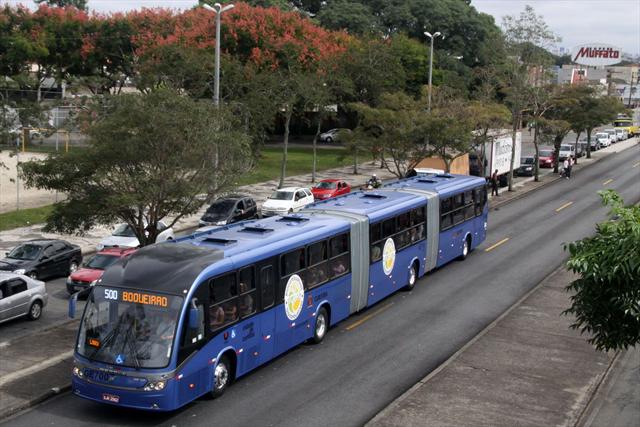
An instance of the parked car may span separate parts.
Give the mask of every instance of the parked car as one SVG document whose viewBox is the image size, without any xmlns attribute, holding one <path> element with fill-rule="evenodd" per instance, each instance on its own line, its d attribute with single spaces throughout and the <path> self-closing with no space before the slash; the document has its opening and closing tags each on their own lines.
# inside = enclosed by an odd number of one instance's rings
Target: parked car
<svg viewBox="0 0 640 427">
<path fill-rule="evenodd" d="M 137 250 L 134 248 L 105 248 L 97 253 L 86 262 L 78 270 L 74 272 L 67 278 L 66 287 L 69 294 L 73 294 L 79 291 L 81 292 L 80 296 L 87 296 L 90 290 L 102 276 L 105 270 L 119 260 L 128 256 Z"/>
<path fill-rule="evenodd" d="M 44 282 L 33 279 L 27 276 L 10 272 L 0 272 L 0 323 L 23 316 L 27 316 L 31 320 L 36 320 L 40 318 L 42 314 L 42 310 L 47 304 L 48 300 L 48 296 Z"/>
<path fill-rule="evenodd" d="M 350 185 L 344 181 L 336 179 L 326 179 L 321 181 L 314 187 L 311 190 L 315 200 L 322 200 L 330 198 L 349 193 L 351 189 Z"/>
<path fill-rule="evenodd" d="M 559 159 L 560 161 L 564 161 L 567 157 L 572 156 L 575 160 L 576 156 L 575 149 L 575 145 L 571 144 L 561 144 L 559 152 Z"/>
<path fill-rule="evenodd" d="M 539 167 L 544 168 L 550 168 L 554 166 L 555 160 L 555 154 L 553 149 L 540 149 L 538 155 L 539 163 Z"/>
<path fill-rule="evenodd" d="M 253 198 L 245 195 L 229 195 L 215 200 L 208 208 L 199 221 L 200 226 L 217 225 L 224 225 L 248 219 L 258 218 L 258 212 L 256 203 Z"/>
<path fill-rule="evenodd" d="M 520 165 L 515 171 L 516 176 L 533 176 L 534 172 L 535 159 L 534 156 L 525 156 L 521 158 Z"/>
<path fill-rule="evenodd" d="M 628 130 L 626 129 L 617 128 L 615 131 L 619 141 L 625 140 L 629 138 Z"/>
<path fill-rule="evenodd" d="M 76 271 L 82 260 L 81 250 L 79 246 L 71 244 L 63 240 L 45 239 L 31 240 L 21 244 L 8 253 L 4 259 L 0 261 L 0 270 L 7 271 L 28 276 L 34 279 L 40 279 L 57 276 L 64 276 Z"/>
<path fill-rule="evenodd" d="M 120 223 L 114 230 L 111 235 L 103 239 L 97 246 L 98 252 L 106 247 L 115 247 L 136 248 L 140 246 L 140 242 L 136 236 L 133 228 L 125 223 Z M 157 225 L 159 233 L 156 239 L 156 243 L 174 239 L 175 237 L 173 228 L 169 227 L 163 222 L 159 221 Z"/>
<path fill-rule="evenodd" d="M 262 216 L 286 215 L 290 213 L 298 211 L 305 206 L 314 202 L 314 196 L 308 188 L 289 187 L 276 190 L 272 194 L 265 202 L 262 206 Z"/>
<path fill-rule="evenodd" d="M 594 137 L 597 141 L 599 146 L 598 149 L 610 146 L 612 143 L 611 139 L 609 134 L 605 132 L 597 132 Z"/>
<path fill-rule="evenodd" d="M 320 134 L 319 137 L 320 141 L 330 143 L 334 141 L 338 142 L 345 133 L 351 133 L 351 129 L 341 128 L 335 128 Z"/>
<path fill-rule="evenodd" d="M 619 141 L 620 140 L 618 134 L 617 134 L 615 129 L 611 128 L 607 128 L 609 129 L 604 129 L 603 132 L 607 133 L 612 143 L 615 143 Z"/>
<path fill-rule="evenodd" d="M 591 139 L 590 146 L 591 144 L 591 151 L 596 151 L 601 148 L 599 143 L 597 139 L 594 134 Z M 582 151 L 584 156 L 584 152 L 585 154 L 587 149 L 587 144 L 588 142 L 586 137 L 584 137 L 579 140 L 578 144 Z"/>
</svg>

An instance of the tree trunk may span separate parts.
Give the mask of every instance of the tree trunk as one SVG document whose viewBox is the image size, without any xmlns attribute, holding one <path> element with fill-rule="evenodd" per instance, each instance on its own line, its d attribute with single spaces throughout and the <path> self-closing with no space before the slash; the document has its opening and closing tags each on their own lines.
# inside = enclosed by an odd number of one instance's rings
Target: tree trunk
<svg viewBox="0 0 640 427">
<path fill-rule="evenodd" d="M 508 180 L 508 191 L 513 191 L 513 173 L 516 148 L 515 146 L 516 144 L 518 126 L 520 119 L 519 113 L 516 113 L 513 121 L 512 134 L 512 146 L 511 153 L 510 166 Z"/>
<path fill-rule="evenodd" d="M 320 119 L 319 117 L 316 132 L 313 139 L 313 150 L 312 173 L 312 178 L 311 182 L 314 183 L 316 182 L 317 156 L 317 140 L 320 133 L 322 121 L 321 117 Z"/>
<path fill-rule="evenodd" d="M 564 137 L 562 136 L 556 136 L 554 139 L 554 173 L 558 173 L 559 171 L 559 158 L 560 146 Z"/>
<path fill-rule="evenodd" d="M 354 151 L 354 162 L 353 166 L 354 166 L 353 170 L 353 174 L 356 175 L 359 173 L 358 170 L 358 162 L 357 147 Z"/>
<path fill-rule="evenodd" d="M 284 181 L 286 174 L 287 152 L 288 147 L 289 131 L 290 122 L 292 115 L 293 111 L 289 108 L 286 112 L 285 124 L 284 141 L 283 154 L 282 158 L 280 179 L 279 181 L 278 188 L 282 188 L 284 185 Z"/>
<path fill-rule="evenodd" d="M 575 141 L 575 149 L 574 147 L 575 158 L 573 159 L 574 163 L 574 164 L 578 164 L 578 143 L 581 132 L 577 132 L 576 138 Z"/>
<path fill-rule="evenodd" d="M 585 131 L 587 131 L 587 159 L 590 159 L 591 157 L 591 134 L 592 130 L 593 129 L 589 128 Z"/>
</svg>

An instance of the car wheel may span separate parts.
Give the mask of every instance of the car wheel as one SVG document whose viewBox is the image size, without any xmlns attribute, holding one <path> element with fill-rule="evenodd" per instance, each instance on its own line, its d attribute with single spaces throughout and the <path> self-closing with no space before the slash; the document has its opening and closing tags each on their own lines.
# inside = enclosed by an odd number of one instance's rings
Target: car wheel
<svg viewBox="0 0 640 427">
<path fill-rule="evenodd" d="M 68 270 L 68 274 L 71 274 L 75 272 L 78 268 L 78 263 L 76 260 L 72 260 L 69 265 Z"/>
<path fill-rule="evenodd" d="M 32 272 L 28 272 L 26 275 L 32 279 L 37 280 L 38 280 L 38 275 L 36 271 L 30 271 Z"/>
<path fill-rule="evenodd" d="M 411 267 L 409 273 L 409 278 L 408 283 L 405 288 L 410 291 L 414 288 L 417 281 L 418 273 L 417 263 L 415 262 L 414 262 Z"/>
<path fill-rule="evenodd" d="M 330 143 L 334 142 L 333 141 L 333 138 L 331 137 L 327 137 L 325 140 L 325 142 Z"/>
<path fill-rule="evenodd" d="M 28 313 L 28 318 L 31 320 L 36 320 L 40 318 L 42 313 L 42 303 L 39 301 L 34 301 L 31 306 Z"/>
<path fill-rule="evenodd" d="M 321 307 L 316 317 L 315 325 L 314 330 L 314 335 L 311 341 L 316 344 L 322 342 L 328 330 L 329 324 L 329 318 L 326 309 L 323 307 Z"/>
<path fill-rule="evenodd" d="M 227 356 L 222 356 L 218 362 L 214 369 L 213 383 L 213 387 L 211 393 L 211 397 L 216 398 L 222 396 L 228 387 L 232 380 L 231 365 Z"/>
</svg>

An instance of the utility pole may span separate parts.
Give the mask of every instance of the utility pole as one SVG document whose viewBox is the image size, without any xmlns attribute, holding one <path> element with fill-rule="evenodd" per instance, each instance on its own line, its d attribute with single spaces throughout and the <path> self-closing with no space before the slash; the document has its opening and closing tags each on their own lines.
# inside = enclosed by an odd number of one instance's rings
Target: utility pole
<svg viewBox="0 0 640 427">
<path fill-rule="evenodd" d="M 432 75 L 433 61 L 434 39 L 440 35 L 444 40 L 444 36 L 440 32 L 436 32 L 432 35 L 431 33 L 425 31 L 424 34 L 430 38 L 430 63 L 429 67 L 428 86 L 428 111 L 431 112 L 431 105 L 432 83 Z"/>
<path fill-rule="evenodd" d="M 213 7 L 207 4 L 203 4 L 204 8 L 215 13 L 216 15 L 216 29 L 215 64 L 214 87 L 214 95 L 213 99 L 215 107 L 219 107 L 219 98 L 220 76 L 220 37 L 221 17 L 222 13 L 235 7 L 233 4 L 228 4 L 223 7 L 220 3 L 215 3 Z"/>
</svg>

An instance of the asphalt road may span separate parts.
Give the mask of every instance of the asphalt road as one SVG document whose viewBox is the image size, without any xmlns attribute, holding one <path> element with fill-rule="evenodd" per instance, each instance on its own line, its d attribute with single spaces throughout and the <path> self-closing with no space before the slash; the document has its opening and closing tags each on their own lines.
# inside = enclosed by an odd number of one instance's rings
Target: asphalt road
<svg viewBox="0 0 640 427">
<path fill-rule="evenodd" d="M 22 426 L 130 425 L 211 426 L 277 425 L 342 426 L 362 425 L 398 396 L 439 365 L 567 259 L 562 242 L 573 241 L 593 233 L 595 223 L 605 219 L 607 210 L 601 206 L 597 191 L 607 187 L 617 189 L 629 204 L 640 202 L 640 166 L 632 167 L 640 162 L 640 145 L 620 153 L 611 155 L 587 168 L 576 172 L 571 180 L 560 180 L 490 213 L 488 238 L 466 261 L 453 263 L 422 278 L 413 292 L 400 292 L 331 329 L 325 341 L 319 345 L 301 345 L 237 382 L 222 398 L 212 401 L 203 398 L 172 414 L 147 413 L 120 409 L 85 401 L 67 393 L 8 421 L 3 425 Z"/>
</svg>

